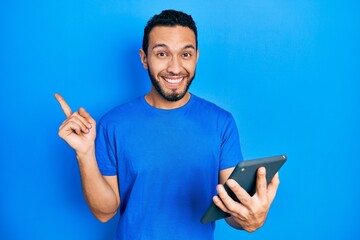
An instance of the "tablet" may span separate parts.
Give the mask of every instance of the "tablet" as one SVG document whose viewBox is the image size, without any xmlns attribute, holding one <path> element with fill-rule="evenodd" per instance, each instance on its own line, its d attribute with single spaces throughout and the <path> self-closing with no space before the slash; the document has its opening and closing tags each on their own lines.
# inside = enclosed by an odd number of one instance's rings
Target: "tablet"
<svg viewBox="0 0 360 240">
<path fill-rule="evenodd" d="M 279 169 L 280 169 L 287 159 L 287 155 L 280 155 L 276 156 L 251 160 L 243 161 L 238 164 L 228 179 L 233 179 L 237 182 L 252 196 L 256 193 L 256 179 L 257 169 L 262 166 L 266 168 L 266 179 L 268 184 Z M 201 223 L 206 223 L 225 218 L 230 216 L 230 214 L 224 212 L 219 208 L 212 202 L 207 210 L 201 219 Z M 225 182 L 224 187 L 231 198 L 238 202 L 239 201 L 233 192 L 229 188 Z"/>
</svg>

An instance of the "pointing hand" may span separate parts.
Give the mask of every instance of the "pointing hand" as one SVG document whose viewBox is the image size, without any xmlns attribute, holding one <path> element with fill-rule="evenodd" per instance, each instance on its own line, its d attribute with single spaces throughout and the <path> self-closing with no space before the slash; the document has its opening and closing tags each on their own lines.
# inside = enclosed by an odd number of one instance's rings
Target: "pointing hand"
<svg viewBox="0 0 360 240">
<path fill-rule="evenodd" d="M 79 108 L 78 111 L 73 113 L 71 109 L 64 99 L 60 94 L 55 94 L 55 98 L 59 103 L 66 117 L 66 118 L 59 128 L 59 136 L 64 140 L 75 150 L 77 154 L 83 154 L 87 153 L 94 147 L 94 143 L 96 135 L 96 122 L 84 108 Z"/>
</svg>

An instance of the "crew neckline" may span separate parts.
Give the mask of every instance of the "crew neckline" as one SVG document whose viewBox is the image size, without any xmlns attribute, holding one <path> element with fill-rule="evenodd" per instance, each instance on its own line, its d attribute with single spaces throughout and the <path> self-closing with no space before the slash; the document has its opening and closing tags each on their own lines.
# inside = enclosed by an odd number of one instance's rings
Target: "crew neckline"
<svg viewBox="0 0 360 240">
<path fill-rule="evenodd" d="M 181 112 L 187 109 L 191 106 L 193 101 L 194 101 L 195 96 L 191 93 L 190 94 L 190 98 L 187 103 L 182 106 L 176 108 L 170 109 L 166 109 L 158 108 L 154 107 L 147 102 L 145 96 L 147 95 L 142 96 L 141 99 L 142 102 L 146 109 L 151 110 L 149 111 L 160 112 L 168 113 L 173 112 Z"/>
</svg>

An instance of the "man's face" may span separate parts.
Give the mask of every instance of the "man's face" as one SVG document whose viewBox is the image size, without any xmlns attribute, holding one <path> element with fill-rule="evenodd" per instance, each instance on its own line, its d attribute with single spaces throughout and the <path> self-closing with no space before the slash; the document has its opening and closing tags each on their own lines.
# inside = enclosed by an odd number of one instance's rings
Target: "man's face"
<svg viewBox="0 0 360 240">
<path fill-rule="evenodd" d="M 196 48 L 196 41 L 194 32 L 190 28 L 179 26 L 169 27 L 157 26 L 152 29 L 149 35 L 149 43 L 146 56 L 144 52 L 140 51 L 142 63 L 146 69 L 147 69 L 154 88 L 159 95 L 168 101 L 177 101 L 183 98 L 187 92 L 190 85 L 195 76 L 196 65 L 198 57 L 198 52 Z"/>
</svg>

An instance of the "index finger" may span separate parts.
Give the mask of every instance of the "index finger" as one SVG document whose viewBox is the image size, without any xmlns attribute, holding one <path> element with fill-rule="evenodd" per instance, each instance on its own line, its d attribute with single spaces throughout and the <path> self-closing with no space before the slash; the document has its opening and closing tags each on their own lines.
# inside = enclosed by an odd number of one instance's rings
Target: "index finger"
<svg viewBox="0 0 360 240">
<path fill-rule="evenodd" d="M 72 116 L 71 115 L 72 113 L 71 109 L 64 99 L 60 94 L 56 93 L 55 96 L 56 99 L 59 103 L 66 117 Z"/>
<path fill-rule="evenodd" d="M 228 179 L 226 183 L 226 184 L 235 195 L 240 202 L 242 204 L 245 206 L 249 206 L 251 203 L 251 197 L 247 191 L 243 188 L 233 179 Z"/>
</svg>

